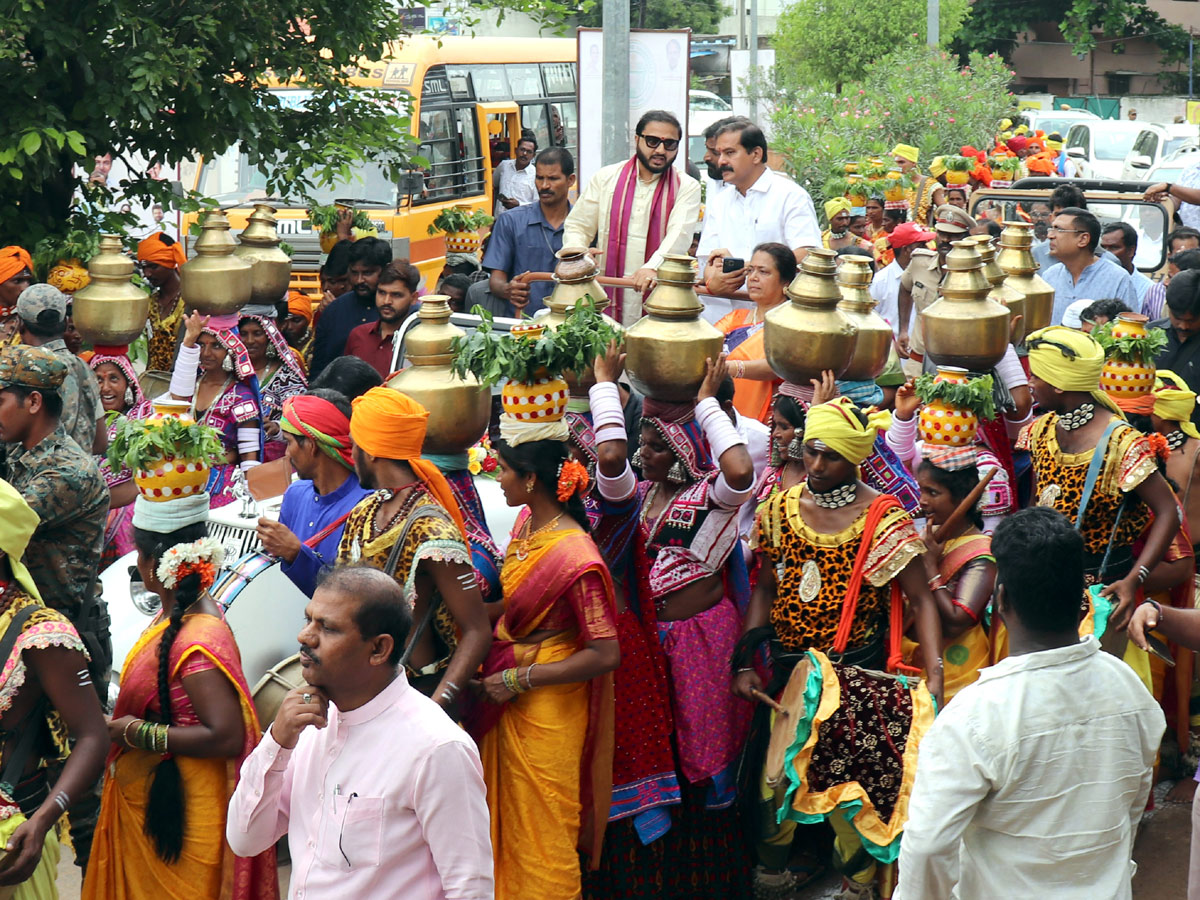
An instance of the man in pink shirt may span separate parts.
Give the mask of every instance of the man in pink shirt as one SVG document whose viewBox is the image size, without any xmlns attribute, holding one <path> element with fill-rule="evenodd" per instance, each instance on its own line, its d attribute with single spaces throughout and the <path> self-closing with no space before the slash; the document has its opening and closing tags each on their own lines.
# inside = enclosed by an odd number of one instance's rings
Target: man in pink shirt
<svg viewBox="0 0 1200 900">
<path fill-rule="evenodd" d="M 306 685 L 289 693 L 257 749 L 246 760 L 228 812 L 227 839 L 235 854 L 251 857 L 287 835 L 292 859 L 291 900 L 359 899 L 386 900 L 489 900 L 494 896 L 492 844 L 481 763 L 474 743 L 436 704 L 410 687 L 399 661 L 413 623 L 396 581 L 376 569 L 354 566 L 331 569 L 319 580 L 299 635 L 301 661 Z"/>
</svg>

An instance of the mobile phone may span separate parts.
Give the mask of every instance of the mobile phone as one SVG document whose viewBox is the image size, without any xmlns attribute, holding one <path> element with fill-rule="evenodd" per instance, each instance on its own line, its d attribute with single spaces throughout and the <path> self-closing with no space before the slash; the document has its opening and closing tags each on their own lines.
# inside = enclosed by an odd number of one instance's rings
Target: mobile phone
<svg viewBox="0 0 1200 900">
<path fill-rule="evenodd" d="M 745 265 L 744 259 L 738 258 L 727 257 L 722 259 L 722 269 L 723 273 L 732 273 L 737 272 L 743 269 Z"/>
</svg>

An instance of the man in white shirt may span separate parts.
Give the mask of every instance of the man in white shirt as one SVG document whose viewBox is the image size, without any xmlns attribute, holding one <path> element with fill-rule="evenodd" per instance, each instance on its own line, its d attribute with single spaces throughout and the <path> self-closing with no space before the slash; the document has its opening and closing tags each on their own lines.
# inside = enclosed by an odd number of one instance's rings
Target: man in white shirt
<svg viewBox="0 0 1200 900">
<path fill-rule="evenodd" d="M 687 254 L 699 215 L 700 183 L 673 166 L 684 134 L 677 118 L 667 110 L 650 110 L 636 123 L 635 154 L 630 160 L 601 168 L 591 178 L 565 221 L 562 247 L 595 247 L 605 276 L 632 278 L 636 289 L 613 291 L 608 313 L 628 328 L 642 316 L 642 296 L 654 286 L 657 269 L 667 254 Z"/>
<path fill-rule="evenodd" d="M 515 158 L 501 160 L 494 173 L 496 200 L 494 207 L 494 215 L 498 217 L 506 210 L 513 209 L 518 206 L 531 204 L 539 200 L 536 186 L 535 169 L 531 164 L 537 149 L 536 140 L 531 136 L 524 136 L 518 141 Z"/>
<path fill-rule="evenodd" d="M 1129 666 L 1101 650 L 1094 636 L 1080 641 L 1077 630 L 1083 586 L 1083 539 L 1066 518 L 1052 509 L 1034 506 L 1001 520 L 991 542 L 998 569 L 997 605 L 1009 631 L 1010 655 L 953 698 L 920 744 L 917 772 L 902 842 L 895 900 L 992 900 L 996 897 L 1128 900 L 1135 866 L 1130 857 L 1136 831 L 1152 785 L 1152 768 L 1165 725 L 1164 714 Z"/>
<path fill-rule="evenodd" d="M 742 119 L 723 125 L 717 133 L 715 146 L 722 178 L 731 189 L 721 190 L 706 206 L 704 224 L 697 253 L 699 259 L 708 259 L 703 278 L 711 291 L 722 295 L 741 289 L 745 279 L 744 267 L 728 274 L 722 271 L 725 257 L 749 261 L 755 246 L 767 242 L 782 243 L 793 249 L 799 261 L 809 247 L 821 246 L 821 234 L 812 200 L 808 192 L 790 179 L 769 169 L 766 163 L 768 148 L 765 136 L 759 127 Z"/>
<path fill-rule="evenodd" d="M 481 761 L 474 743 L 442 709 L 409 685 L 400 661 L 413 621 L 399 584 L 382 571 L 365 567 L 338 567 L 323 575 L 305 612 L 306 624 L 299 634 L 302 671 L 306 684 L 287 694 L 273 723 L 242 767 L 240 781 L 230 803 L 225 836 L 235 854 L 253 856 L 287 835 L 292 863 L 291 900 L 492 900 L 494 892 L 493 857 Z"/>
</svg>

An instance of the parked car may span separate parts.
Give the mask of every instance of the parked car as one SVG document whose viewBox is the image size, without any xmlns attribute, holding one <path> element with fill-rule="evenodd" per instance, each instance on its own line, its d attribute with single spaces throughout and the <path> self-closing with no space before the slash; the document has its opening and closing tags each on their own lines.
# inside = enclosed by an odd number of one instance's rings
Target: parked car
<svg viewBox="0 0 1200 900">
<path fill-rule="evenodd" d="M 1078 109 L 1068 110 L 1023 110 L 1015 121 L 1019 124 L 1026 124 L 1031 132 L 1042 131 L 1047 134 L 1058 132 L 1065 137 L 1070 128 L 1074 125 L 1084 121 L 1092 122 L 1103 121 L 1099 116 L 1086 110 Z"/>
<path fill-rule="evenodd" d="M 1097 119 L 1073 124 L 1066 136 L 1066 148 L 1068 156 L 1075 161 L 1078 169 L 1077 177 L 1086 179 L 1120 180 L 1125 159 L 1129 154 L 1137 137 L 1145 128 L 1144 123 L 1126 121 Z"/>
<path fill-rule="evenodd" d="M 1130 151 L 1124 162 L 1122 180 L 1149 180 L 1149 170 L 1182 148 L 1189 145 L 1200 146 L 1200 129 L 1194 124 L 1169 124 L 1165 125 L 1149 124 L 1138 134 Z"/>
</svg>

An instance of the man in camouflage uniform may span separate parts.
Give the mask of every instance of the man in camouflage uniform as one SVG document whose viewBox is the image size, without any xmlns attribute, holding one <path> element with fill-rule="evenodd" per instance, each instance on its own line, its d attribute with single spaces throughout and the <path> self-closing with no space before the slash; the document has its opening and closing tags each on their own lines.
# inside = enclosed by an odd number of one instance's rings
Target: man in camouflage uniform
<svg viewBox="0 0 1200 900">
<path fill-rule="evenodd" d="M 67 366 L 67 374 L 59 392 L 64 405 L 60 419 L 63 429 L 86 453 L 101 453 L 106 449 L 107 435 L 97 381 L 87 364 L 68 349 L 63 337 L 67 326 L 68 297 L 50 284 L 36 284 L 24 291 L 18 301 L 16 309 L 20 322 L 20 333 L 23 343 L 30 346 L 40 346 L 58 356 Z"/>
<path fill-rule="evenodd" d="M 66 615 L 78 631 L 90 658 L 88 667 L 102 706 L 106 708 L 112 655 L 109 618 L 104 600 L 99 594 L 98 575 L 104 528 L 109 505 L 109 493 L 95 460 L 61 429 L 59 421 L 63 404 L 60 391 L 67 377 L 67 364 L 45 347 L 14 346 L 0 350 L 0 440 L 17 449 L 15 456 L 10 450 L 8 479 L 41 520 L 26 549 L 24 561 L 45 605 Z M 99 809 L 99 784 L 78 798 L 71 811 L 71 834 L 77 865 L 86 868 Z"/>
</svg>

